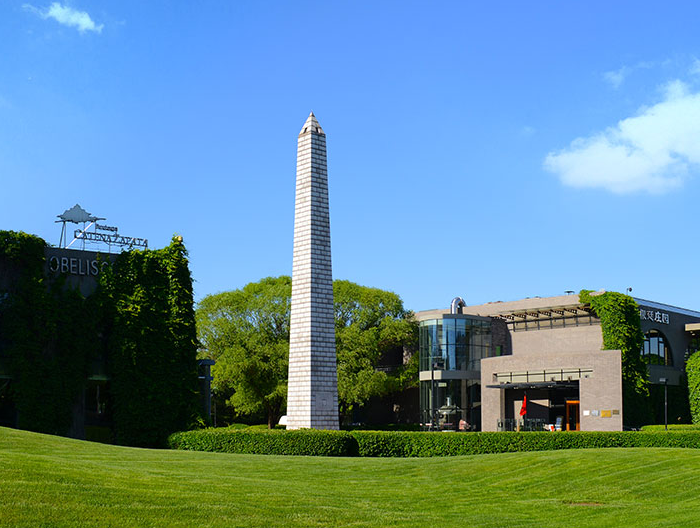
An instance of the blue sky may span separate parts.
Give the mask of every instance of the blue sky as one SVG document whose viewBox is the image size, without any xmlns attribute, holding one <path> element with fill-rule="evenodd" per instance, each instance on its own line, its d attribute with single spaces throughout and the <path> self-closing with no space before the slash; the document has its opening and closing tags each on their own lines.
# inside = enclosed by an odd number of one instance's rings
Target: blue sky
<svg viewBox="0 0 700 528">
<path fill-rule="evenodd" d="M 688 1 L 663 6 L 655 2 L 238 2 L 88 1 L 52 2 L 4 0 L 0 7 L 0 228 L 33 232 L 56 244 L 60 233 L 55 216 L 77 203 L 129 235 L 148 238 L 152 247 L 164 246 L 175 232 L 182 235 L 189 250 L 197 299 L 269 276 L 291 273 L 296 137 L 311 109 L 327 133 L 334 277 L 396 291 L 413 311 L 446 306 L 458 294 L 470 304 L 551 295 L 584 288 L 622 291 L 629 287 L 640 297 L 698 310 L 698 203 L 700 199 L 700 4 Z"/>
</svg>

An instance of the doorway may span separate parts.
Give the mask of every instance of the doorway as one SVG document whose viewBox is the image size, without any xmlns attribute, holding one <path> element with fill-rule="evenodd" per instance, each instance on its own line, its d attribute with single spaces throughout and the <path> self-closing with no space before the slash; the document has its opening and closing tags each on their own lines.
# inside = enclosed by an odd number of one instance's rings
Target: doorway
<svg viewBox="0 0 700 528">
<path fill-rule="evenodd" d="M 580 400 L 566 400 L 566 431 L 580 431 Z"/>
</svg>

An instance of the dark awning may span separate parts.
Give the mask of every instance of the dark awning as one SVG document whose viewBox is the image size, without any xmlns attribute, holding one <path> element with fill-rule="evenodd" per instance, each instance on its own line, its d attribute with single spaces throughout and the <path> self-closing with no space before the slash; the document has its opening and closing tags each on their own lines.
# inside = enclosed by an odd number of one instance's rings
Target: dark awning
<svg viewBox="0 0 700 528">
<path fill-rule="evenodd" d="M 486 388 L 509 389 L 548 389 L 553 390 L 578 388 L 578 383 L 574 382 L 570 382 L 532 382 L 510 383 L 504 383 L 496 385 L 487 385 Z"/>
</svg>

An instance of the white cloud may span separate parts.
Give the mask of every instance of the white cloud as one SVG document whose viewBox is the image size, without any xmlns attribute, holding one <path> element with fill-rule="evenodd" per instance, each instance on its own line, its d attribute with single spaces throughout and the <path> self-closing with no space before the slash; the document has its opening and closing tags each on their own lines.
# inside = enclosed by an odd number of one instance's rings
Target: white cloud
<svg viewBox="0 0 700 528">
<path fill-rule="evenodd" d="M 624 66 L 617 70 L 605 72 L 603 76 L 604 79 L 611 84 L 614 89 L 618 89 L 621 85 L 627 76 L 631 72 L 631 68 Z"/>
<path fill-rule="evenodd" d="M 567 149 L 549 153 L 544 160 L 544 168 L 556 174 L 565 185 L 580 188 L 602 188 L 619 194 L 635 192 L 662 193 L 681 186 L 687 174 L 700 167 L 700 93 L 691 93 L 687 85 L 680 81 L 674 81 L 666 85 L 663 100 L 651 107 L 642 108 L 637 115 L 623 120 L 602 132 L 589 137 L 575 139 Z"/>
<path fill-rule="evenodd" d="M 695 58 L 689 69 L 689 73 L 692 75 L 700 75 L 700 60 L 696 58 Z"/>
<path fill-rule="evenodd" d="M 636 65 L 630 66 L 625 65 L 616 70 L 605 72 L 603 75 L 604 80 L 608 82 L 614 89 L 618 89 L 620 87 L 630 74 L 637 70 L 653 68 L 656 64 L 652 62 L 638 62 Z"/>
<path fill-rule="evenodd" d="M 101 33 L 104 24 L 96 25 L 87 12 L 83 11 L 79 11 L 67 6 L 63 6 L 58 2 L 53 2 L 48 8 L 42 9 L 37 8 L 29 4 L 24 4 L 23 8 L 37 15 L 43 19 L 47 19 L 51 18 L 63 25 L 70 27 L 74 27 L 81 33 L 88 31 Z"/>
</svg>

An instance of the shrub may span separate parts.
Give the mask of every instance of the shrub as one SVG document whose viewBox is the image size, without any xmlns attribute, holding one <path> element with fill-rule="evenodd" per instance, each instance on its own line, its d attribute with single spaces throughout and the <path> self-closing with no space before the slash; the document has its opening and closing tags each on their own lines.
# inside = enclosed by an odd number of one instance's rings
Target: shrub
<svg viewBox="0 0 700 528">
<path fill-rule="evenodd" d="M 175 433 L 168 438 L 169 446 L 174 449 L 236 453 L 280 455 L 333 456 L 357 456 L 356 441 L 349 433 L 338 431 L 300 430 L 289 431 L 277 430 L 263 430 L 216 428 Z"/>
<path fill-rule="evenodd" d="M 172 449 L 258 454 L 325 456 L 396 457 L 433 457 L 569 449 L 624 447 L 669 447 L 700 448 L 700 432 L 693 430 L 625 432 L 501 432 L 465 433 L 370 431 L 354 431 L 350 432 L 306 430 L 285 431 L 235 430 L 220 428 L 176 433 L 170 436 L 169 444 Z"/>
<path fill-rule="evenodd" d="M 452 434 L 436 432 L 432 433 L 361 431 L 355 431 L 351 433 L 357 442 L 359 456 L 374 457 L 414 457 L 447 456 L 548 450 L 616 447 L 677 447 L 700 448 L 700 433 L 692 431 L 675 431 L 668 433 L 664 431 L 636 432 L 510 432 L 456 433 Z"/>
</svg>

